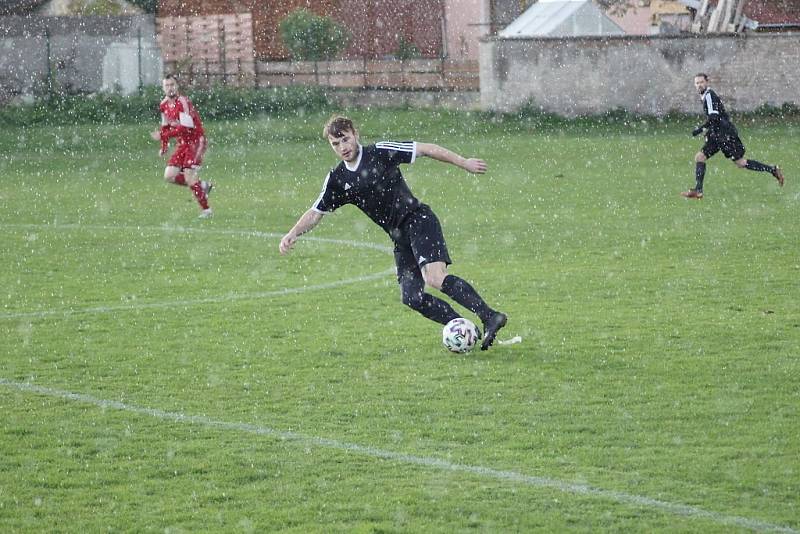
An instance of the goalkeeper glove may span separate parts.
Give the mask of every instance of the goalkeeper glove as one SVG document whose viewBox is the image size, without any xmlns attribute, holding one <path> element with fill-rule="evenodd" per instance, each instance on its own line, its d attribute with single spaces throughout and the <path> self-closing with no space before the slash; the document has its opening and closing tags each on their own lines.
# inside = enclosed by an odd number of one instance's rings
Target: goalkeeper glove
<svg viewBox="0 0 800 534">
<path fill-rule="evenodd" d="M 693 137 L 699 135 L 703 133 L 704 129 L 703 127 L 697 127 L 692 131 L 692 135 Z"/>
</svg>

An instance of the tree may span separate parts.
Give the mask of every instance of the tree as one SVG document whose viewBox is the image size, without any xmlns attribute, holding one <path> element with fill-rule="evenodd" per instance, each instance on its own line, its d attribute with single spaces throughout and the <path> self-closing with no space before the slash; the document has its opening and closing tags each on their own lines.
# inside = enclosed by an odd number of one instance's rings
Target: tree
<svg viewBox="0 0 800 534">
<path fill-rule="evenodd" d="M 127 0 L 128 2 L 137 6 L 144 10 L 147 13 L 156 13 L 158 5 L 158 0 Z"/>
<path fill-rule="evenodd" d="M 420 57 L 420 49 L 411 41 L 402 36 L 400 36 L 398 40 L 396 52 L 394 54 L 397 59 L 402 60 L 407 60 Z"/>
<path fill-rule="evenodd" d="M 347 46 L 350 40 L 350 32 L 330 17 L 316 15 L 305 9 L 298 9 L 289 14 L 280 22 L 279 29 L 281 38 L 293 59 L 310 61 L 314 62 L 333 59 Z"/>
<path fill-rule="evenodd" d="M 635 0 L 596 0 L 596 3 L 611 13 L 618 14 L 624 14 L 628 8 L 632 7 L 636 4 Z"/>
</svg>

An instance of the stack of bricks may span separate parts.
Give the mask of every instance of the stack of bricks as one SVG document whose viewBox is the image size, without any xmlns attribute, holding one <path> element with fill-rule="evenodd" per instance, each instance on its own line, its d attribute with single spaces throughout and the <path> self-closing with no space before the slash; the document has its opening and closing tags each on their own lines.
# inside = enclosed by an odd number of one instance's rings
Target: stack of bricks
<svg viewBox="0 0 800 534">
<path fill-rule="evenodd" d="M 205 85 L 225 84 L 238 85 L 252 85 L 255 74 L 255 58 L 253 36 L 253 21 L 250 13 L 199 16 L 170 16 L 157 19 L 157 27 L 158 39 L 165 65 L 165 70 L 179 75 L 182 83 Z"/>
</svg>

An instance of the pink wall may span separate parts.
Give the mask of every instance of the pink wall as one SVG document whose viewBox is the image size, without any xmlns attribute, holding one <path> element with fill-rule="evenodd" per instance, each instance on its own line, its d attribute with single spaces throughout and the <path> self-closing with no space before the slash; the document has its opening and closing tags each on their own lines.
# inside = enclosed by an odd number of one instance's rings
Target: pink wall
<svg viewBox="0 0 800 534">
<path fill-rule="evenodd" d="M 490 0 L 445 0 L 445 26 L 446 36 L 445 40 L 447 54 L 450 59 L 459 60 L 478 60 L 479 50 L 479 39 L 489 32 L 489 10 Z"/>
</svg>

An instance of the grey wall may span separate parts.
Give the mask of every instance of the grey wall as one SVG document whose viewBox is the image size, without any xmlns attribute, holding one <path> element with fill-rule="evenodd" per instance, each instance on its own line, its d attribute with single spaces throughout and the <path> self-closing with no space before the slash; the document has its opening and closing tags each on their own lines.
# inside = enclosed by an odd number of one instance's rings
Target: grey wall
<svg viewBox="0 0 800 534">
<path fill-rule="evenodd" d="M 661 115 L 672 111 L 697 113 L 701 107 L 693 86 L 693 75 L 700 71 L 709 73 L 712 85 L 723 98 L 727 108 L 742 111 L 752 110 L 762 105 L 800 104 L 800 33 L 784 34 L 752 34 L 737 36 L 637 36 L 570 38 L 491 38 L 481 41 L 480 63 L 481 107 L 486 110 L 512 111 L 529 102 L 543 110 L 569 116 L 600 113 L 621 108 L 638 114 Z"/>
<path fill-rule="evenodd" d="M 76 92 L 93 92 L 117 86 L 127 92 L 139 85 L 138 65 L 139 43 L 138 36 L 141 29 L 142 47 L 142 75 L 144 84 L 158 84 L 161 70 L 160 54 L 156 43 L 154 17 L 150 15 L 116 17 L 0 17 L 0 102 L 16 95 L 41 94 L 47 87 L 47 34 L 49 33 L 51 71 L 57 87 Z"/>
</svg>

